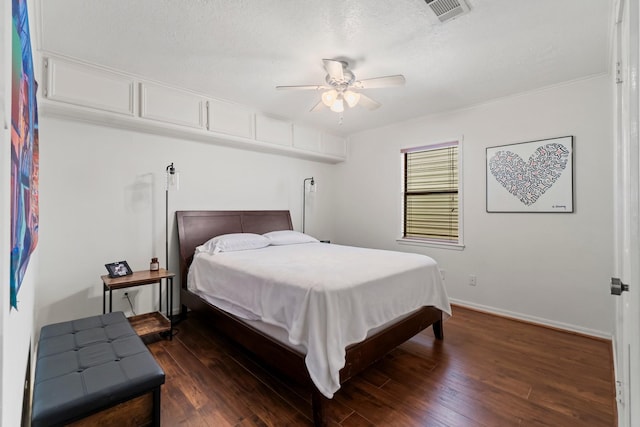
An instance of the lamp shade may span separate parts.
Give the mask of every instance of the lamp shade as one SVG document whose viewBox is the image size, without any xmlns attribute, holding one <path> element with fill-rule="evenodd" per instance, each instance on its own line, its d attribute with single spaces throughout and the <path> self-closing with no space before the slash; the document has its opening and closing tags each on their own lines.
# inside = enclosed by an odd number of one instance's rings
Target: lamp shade
<svg viewBox="0 0 640 427">
<path fill-rule="evenodd" d="M 335 112 L 340 113 L 344 111 L 344 103 L 342 98 L 337 98 L 331 106 L 330 109 Z"/>
<path fill-rule="evenodd" d="M 175 168 L 172 162 L 166 169 L 166 191 L 175 191 L 179 190 L 179 172 Z"/>
<path fill-rule="evenodd" d="M 303 179 L 303 212 L 302 229 L 303 233 L 305 232 L 306 220 L 306 209 L 307 205 L 306 201 L 307 187 L 307 182 L 309 182 L 308 190 L 310 193 L 316 191 L 316 183 L 314 177 L 313 177 Z"/>
<path fill-rule="evenodd" d="M 337 91 L 332 89 L 332 90 L 327 91 L 322 94 L 322 102 L 328 107 L 332 107 L 332 106 L 336 100 L 338 95 Z"/>
<path fill-rule="evenodd" d="M 358 103 L 360 99 L 360 94 L 356 92 L 350 91 L 345 91 L 343 95 L 344 99 L 347 103 L 350 108 L 351 108 L 355 107 Z"/>
</svg>

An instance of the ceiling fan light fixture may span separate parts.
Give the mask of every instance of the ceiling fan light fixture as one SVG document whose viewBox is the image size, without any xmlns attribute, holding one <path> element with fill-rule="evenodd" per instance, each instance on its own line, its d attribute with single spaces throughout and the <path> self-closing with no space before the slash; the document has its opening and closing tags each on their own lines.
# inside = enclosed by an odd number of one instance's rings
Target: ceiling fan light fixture
<svg viewBox="0 0 640 427">
<path fill-rule="evenodd" d="M 338 94 L 336 90 L 332 89 L 327 91 L 322 94 L 321 98 L 323 103 L 328 107 L 332 107 L 336 100 L 337 100 Z"/>
<path fill-rule="evenodd" d="M 358 103 L 360 99 L 360 94 L 349 90 L 344 92 L 343 96 L 349 107 L 351 108 L 355 107 Z"/>
<path fill-rule="evenodd" d="M 324 68 L 327 73 L 325 78 L 326 84 L 316 85 L 276 86 L 277 90 L 313 90 L 321 93 L 320 99 L 309 111 L 314 112 L 320 111 L 327 107 L 333 112 L 342 113 L 347 108 L 353 108 L 358 105 L 368 110 L 374 110 L 380 107 L 380 103 L 372 99 L 365 94 L 358 91 L 362 90 L 396 86 L 402 86 L 406 83 L 404 76 L 399 74 L 371 78 L 357 81 L 353 72 L 349 70 L 347 62 L 335 59 L 323 59 Z M 426 0 L 427 3 L 437 1 L 443 2 L 454 1 L 462 2 L 466 0 Z"/>
<path fill-rule="evenodd" d="M 344 111 L 344 103 L 342 98 L 337 98 L 333 103 L 330 108 L 332 112 L 340 113 Z"/>
</svg>

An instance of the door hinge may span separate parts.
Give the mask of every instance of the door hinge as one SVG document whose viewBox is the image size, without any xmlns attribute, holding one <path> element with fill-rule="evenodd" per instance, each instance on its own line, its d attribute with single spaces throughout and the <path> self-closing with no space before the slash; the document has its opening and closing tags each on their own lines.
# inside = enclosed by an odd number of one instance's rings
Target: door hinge
<svg viewBox="0 0 640 427">
<path fill-rule="evenodd" d="M 616 64 L 616 84 L 621 84 L 623 83 L 622 74 L 622 65 L 620 61 L 617 61 Z"/>
<path fill-rule="evenodd" d="M 611 295 L 621 295 L 623 291 L 629 291 L 629 285 L 622 283 L 622 281 L 618 278 L 611 278 Z"/>
<path fill-rule="evenodd" d="M 620 381 L 616 381 L 616 394 L 617 400 L 620 405 L 624 405 L 625 404 L 624 393 L 624 384 Z"/>
</svg>

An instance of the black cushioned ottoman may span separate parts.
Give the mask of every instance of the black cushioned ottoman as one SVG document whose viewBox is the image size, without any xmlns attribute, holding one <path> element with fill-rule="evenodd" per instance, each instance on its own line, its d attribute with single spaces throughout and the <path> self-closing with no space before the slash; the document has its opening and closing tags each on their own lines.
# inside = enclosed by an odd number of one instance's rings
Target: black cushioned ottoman
<svg viewBox="0 0 640 427">
<path fill-rule="evenodd" d="M 107 314 L 44 326 L 41 331 L 37 353 L 32 410 L 32 427 L 63 425 L 80 419 L 147 394 L 152 401 L 150 418 L 153 425 L 160 425 L 160 389 L 165 380 L 165 374 L 140 338 L 135 332 L 122 312 L 115 312 Z"/>
</svg>

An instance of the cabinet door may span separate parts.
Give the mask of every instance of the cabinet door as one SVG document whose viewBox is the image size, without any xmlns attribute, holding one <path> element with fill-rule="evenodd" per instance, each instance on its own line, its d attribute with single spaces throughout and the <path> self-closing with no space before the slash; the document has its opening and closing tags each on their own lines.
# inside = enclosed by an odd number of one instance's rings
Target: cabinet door
<svg viewBox="0 0 640 427">
<path fill-rule="evenodd" d="M 326 133 L 322 133 L 322 152 L 328 154 L 340 157 L 346 157 L 346 143 L 345 139 L 338 136 Z"/>
<path fill-rule="evenodd" d="M 242 137 L 254 139 L 254 113 L 243 106 L 224 101 L 211 99 L 209 101 L 208 116 L 209 130 Z"/>
<path fill-rule="evenodd" d="M 319 130 L 295 124 L 293 126 L 293 146 L 298 148 L 311 151 L 320 152 L 321 150 L 321 134 Z"/>
<path fill-rule="evenodd" d="M 163 86 L 146 83 L 141 83 L 141 117 L 147 119 L 158 120 L 157 121 L 195 128 L 204 128 L 203 115 L 205 99 L 193 93 Z"/>
<path fill-rule="evenodd" d="M 287 146 L 292 146 L 292 126 L 290 122 L 288 122 L 274 118 L 258 114 L 256 117 L 256 140 Z"/>
<path fill-rule="evenodd" d="M 47 74 L 47 88 L 45 96 L 49 99 L 62 102 L 104 111 L 134 116 L 134 80 L 127 76 L 103 70 L 99 68 L 67 61 L 56 58 L 44 58 Z"/>
</svg>

